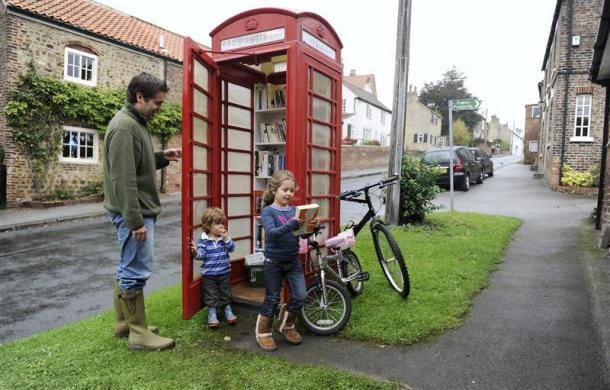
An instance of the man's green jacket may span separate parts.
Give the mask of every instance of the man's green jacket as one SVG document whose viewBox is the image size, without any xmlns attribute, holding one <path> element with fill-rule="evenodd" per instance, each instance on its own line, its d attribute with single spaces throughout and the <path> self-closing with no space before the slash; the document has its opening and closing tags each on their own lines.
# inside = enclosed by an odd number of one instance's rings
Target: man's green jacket
<svg viewBox="0 0 610 390">
<path fill-rule="evenodd" d="M 104 142 L 104 158 L 105 192 L 104 206 L 107 210 L 121 214 L 132 231 L 144 225 L 143 217 L 156 216 L 161 212 L 161 205 L 157 189 L 155 171 L 164 167 L 169 164 L 161 152 L 155 154 L 150 133 L 148 132 L 146 119 L 139 114 L 131 104 L 125 103 L 124 107 L 111 119 L 106 132 Z"/>
</svg>

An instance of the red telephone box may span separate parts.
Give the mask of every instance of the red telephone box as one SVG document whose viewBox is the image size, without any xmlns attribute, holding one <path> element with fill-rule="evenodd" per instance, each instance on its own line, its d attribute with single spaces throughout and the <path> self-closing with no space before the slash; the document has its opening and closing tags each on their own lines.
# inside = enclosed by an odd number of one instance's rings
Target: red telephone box
<svg viewBox="0 0 610 390">
<path fill-rule="evenodd" d="M 201 213 L 207 207 L 221 207 L 228 217 L 228 230 L 238 249 L 231 256 L 232 265 L 231 280 L 234 298 L 262 302 L 265 288 L 247 287 L 244 257 L 257 249 L 261 244 L 258 201 L 273 170 L 288 169 L 295 174 L 299 186 L 293 204 L 316 203 L 320 205 L 319 220 L 329 227 L 323 234 L 332 236 L 339 231 L 339 202 L 335 197 L 340 191 L 342 89 L 341 41 L 332 27 L 320 16 L 307 12 L 300 13 L 276 8 L 262 8 L 244 12 L 228 19 L 212 31 L 212 52 L 207 52 L 190 39 L 185 38 L 183 66 L 183 101 L 182 252 L 183 318 L 188 319 L 201 309 L 199 264 L 191 259 L 188 242 L 197 240 L 201 233 Z"/>
</svg>

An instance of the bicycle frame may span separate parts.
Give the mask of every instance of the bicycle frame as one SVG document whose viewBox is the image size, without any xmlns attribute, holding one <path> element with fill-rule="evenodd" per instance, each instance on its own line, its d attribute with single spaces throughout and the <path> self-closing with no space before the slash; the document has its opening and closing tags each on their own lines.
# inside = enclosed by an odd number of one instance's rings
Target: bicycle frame
<svg viewBox="0 0 610 390">
<path fill-rule="evenodd" d="M 397 177 L 393 177 L 374 184 L 366 186 L 358 190 L 352 191 L 339 195 L 339 199 L 346 201 L 357 203 L 366 204 L 368 208 L 367 212 L 359 222 L 353 227 L 355 236 L 359 233 L 369 221 L 380 220 L 376 215 L 376 213 L 370 197 L 369 190 L 376 187 L 383 188 L 389 185 L 395 184 Z M 364 194 L 364 199 L 360 198 L 354 198 L 354 196 L 359 196 L 362 191 Z M 372 223 L 371 228 L 372 230 Z"/>
</svg>

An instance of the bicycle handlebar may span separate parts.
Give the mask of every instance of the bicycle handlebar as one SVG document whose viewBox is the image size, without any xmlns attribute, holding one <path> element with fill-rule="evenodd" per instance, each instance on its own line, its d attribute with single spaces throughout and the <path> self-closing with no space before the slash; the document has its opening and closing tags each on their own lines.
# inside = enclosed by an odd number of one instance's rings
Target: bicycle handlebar
<svg viewBox="0 0 610 390">
<path fill-rule="evenodd" d="M 369 189 L 377 187 L 382 188 L 391 185 L 395 184 L 399 176 L 394 176 L 387 179 L 381 180 L 377 183 L 369 185 L 356 190 L 350 190 L 343 192 L 338 195 L 338 198 L 342 200 L 348 200 L 356 196 L 360 196 L 362 192 L 367 193 Z"/>
</svg>

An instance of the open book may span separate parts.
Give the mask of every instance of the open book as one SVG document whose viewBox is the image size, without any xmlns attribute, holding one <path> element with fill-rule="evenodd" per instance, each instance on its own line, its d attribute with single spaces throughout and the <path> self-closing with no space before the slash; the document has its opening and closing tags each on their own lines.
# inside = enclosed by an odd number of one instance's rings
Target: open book
<svg viewBox="0 0 610 390">
<path fill-rule="evenodd" d="M 298 229 L 292 232 L 296 235 L 301 235 L 313 232 L 313 229 L 308 229 L 308 224 L 312 219 L 317 218 L 319 207 L 319 205 L 315 204 L 308 204 L 296 206 L 295 218 L 306 220 Z"/>
</svg>

